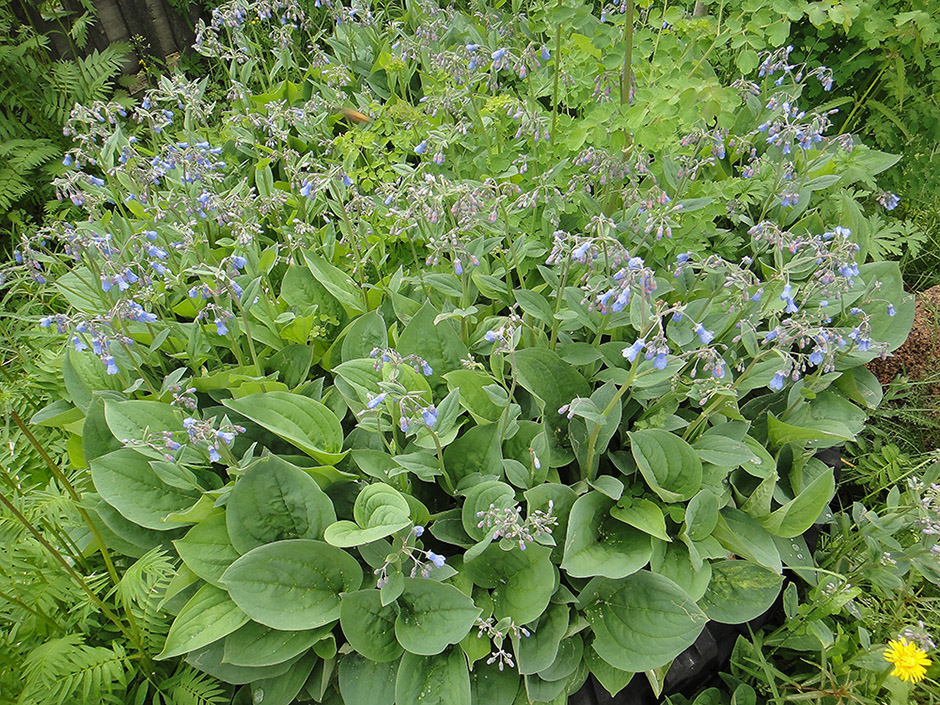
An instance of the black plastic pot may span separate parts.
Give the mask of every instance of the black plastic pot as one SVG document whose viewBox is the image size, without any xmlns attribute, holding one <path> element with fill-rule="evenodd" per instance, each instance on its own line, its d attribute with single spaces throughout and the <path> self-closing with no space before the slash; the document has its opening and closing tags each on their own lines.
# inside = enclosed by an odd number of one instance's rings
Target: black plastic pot
<svg viewBox="0 0 940 705">
<path fill-rule="evenodd" d="M 783 589 L 777 600 L 764 614 L 745 624 L 731 625 L 714 622 L 708 622 L 694 644 L 677 656 L 666 675 L 661 696 L 657 699 L 647 679 L 641 674 L 637 674 L 623 690 L 613 698 L 591 675 L 580 690 L 568 699 L 568 705 L 656 705 L 667 695 L 680 693 L 689 697 L 717 680 L 718 674 L 729 666 L 732 651 L 739 636 L 746 635 L 764 625 L 781 606 Z M 815 456 L 831 467 L 838 483 L 842 468 L 841 447 L 820 450 Z M 820 530 L 819 525 L 814 525 L 803 535 L 811 552 L 816 549 Z"/>
</svg>

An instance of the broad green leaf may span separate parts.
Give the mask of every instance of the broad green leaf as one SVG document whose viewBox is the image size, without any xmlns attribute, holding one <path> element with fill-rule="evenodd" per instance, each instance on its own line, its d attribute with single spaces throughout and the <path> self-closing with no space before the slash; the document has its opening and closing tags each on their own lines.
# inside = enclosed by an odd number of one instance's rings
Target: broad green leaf
<svg viewBox="0 0 940 705">
<path fill-rule="evenodd" d="M 515 490 L 510 486 L 500 481 L 486 481 L 473 486 L 467 491 L 462 510 L 462 520 L 464 529 L 474 541 L 481 541 L 491 530 L 485 522 L 485 514 L 491 506 L 495 509 L 507 509 L 516 507 Z"/>
<path fill-rule="evenodd" d="M 344 548 L 362 545 L 388 536 L 408 526 L 411 522 L 409 504 L 399 492 L 390 486 L 382 483 L 376 483 L 366 487 L 359 493 L 354 506 L 354 517 L 356 521 L 341 520 L 327 527 L 324 537 L 326 541 L 332 545 Z"/>
<path fill-rule="evenodd" d="M 378 312 L 373 311 L 356 318 L 342 333 L 342 361 L 369 357 L 372 350 L 376 348 L 385 349 L 388 345 L 387 329 L 384 320 Z"/>
<path fill-rule="evenodd" d="M 417 705 L 472 705 L 469 673 L 465 656 L 459 648 L 451 648 L 443 653 L 431 656 L 423 656 L 407 653 L 402 657 L 398 671 L 395 690 L 396 703 L 407 703 Z"/>
<path fill-rule="evenodd" d="M 400 611 L 395 622 L 395 635 L 402 647 L 410 653 L 427 656 L 441 653 L 449 644 L 456 644 L 465 637 L 481 612 L 474 604 L 472 599 L 453 586 L 422 578 L 405 578 L 404 590 L 398 601 Z"/>
<path fill-rule="evenodd" d="M 698 601 L 704 593 L 709 583 L 711 576 L 711 564 L 704 559 L 698 567 L 692 564 L 689 550 L 683 542 L 676 542 L 669 544 L 657 544 L 654 549 L 649 568 L 654 572 L 670 579 L 686 592 L 693 600 Z"/>
<path fill-rule="evenodd" d="M 183 429 L 181 416 L 175 408 L 161 402 L 136 400 L 124 401 L 107 400 L 105 404 L 105 418 L 114 437 L 121 441 L 132 440 L 142 440 L 149 435 L 157 435 L 165 431 L 181 432 Z"/>
<path fill-rule="evenodd" d="M 223 662 L 237 666 L 252 667 L 271 666 L 285 662 L 303 653 L 330 633 L 331 626 L 326 626 L 315 629 L 302 631 L 283 631 L 275 630 L 255 622 L 250 621 L 225 638 Z"/>
<path fill-rule="evenodd" d="M 854 435 L 847 433 L 845 429 L 836 427 L 832 433 L 819 427 L 804 427 L 786 423 L 780 420 L 772 413 L 768 412 L 767 417 L 768 440 L 774 446 L 779 447 L 788 443 L 795 443 L 801 446 L 823 448 L 830 447 L 853 439 Z"/>
<path fill-rule="evenodd" d="M 580 606 L 586 619 L 595 633 L 594 649 L 606 662 L 623 671 L 634 672 L 646 671 L 666 664 L 694 642 L 704 627 L 707 617 L 681 588 L 665 577 L 646 571 L 641 571 L 619 580 L 596 578 L 585 587 L 580 596 Z"/>
<path fill-rule="evenodd" d="M 105 417 L 105 401 L 112 400 L 121 400 L 116 392 L 103 391 L 92 393 L 85 409 L 85 418 L 82 428 L 81 441 L 82 451 L 86 464 L 108 453 L 123 448 L 122 444 L 115 438 L 107 425 Z"/>
<path fill-rule="evenodd" d="M 755 618 L 771 607 L 780 591 L 783 579 L 781 575 L 748 561 L 738 560 L 726 560 L 713 563 L 711 580 L 705 593 L 698 602 L 710 620 L 730 624 L 740 624 Z"/>
<path fill-rule="evenodd" d="M 211 585 L 204 585 L 183 607 L 175 619 L 169 630 L 164 647 L 156 659 L 167 659 L 187 653 L 206 646 L 230 634 L 247 622 L 249 618 L 244 612 L 240 610 L 225 591 Z"/>
<path fill-rule="evenodd" d="M 546 681 L 540 678 L 536 675 L 528 675 L 524 677 L 525 685 L 525 694 L 527 699 L 523 702 L 536 703 L 547 703 L 564 702 L 566 693 L 566 680 L 552 681 Z"/>
<path fill-rule="evenodd" d="M 466 574 L 476 585 L 489 589 L 496 618 L 511 617 L 515 624 L 522 625 L 535 619 L 544 612 L 556 587 L 557 573 L 550 559 L 551 547 L 530 543 L 523 552 L 517 547 L 510 551 L 503 551 L 498 544 L 491 544 L 478 556 L 464 564 L 462 574 Z"/>
<path fill-rule="evenodd" d="M 554 681 L 565 679 L 572 675 L 581 664 L 584 650 L 583 640 L 580 634 L 575 634 L 561 641 L 555 660 L 549 667 L 539 672 L 538 676 L 543 680 Z"/>
<path fill-rule="evenodd" d="M 257 703 L 263 703 L 267 705 L 291 705 L 299 694 L 318 661 L 317 654 L 310 652 L 291 665 L 290 669 L 283 674 L 255 681 L 251 683 L 252 702 Z"/>
<path fill-rule="evenodd" d="M 460 480 L 470 474 L 475 473 L 487 474 L 500 476 L 502 472 L 502 457 L 498 437 L 499 430 L 498 423 L 472 427 L 444 449 L 444 465 L 454 483 L 459 484 Z"/>
<path fill-rule="evenodd" d="M 68 345 L 63 358 L 63 380 L 70 397 L 78 408 L 87 414 L 89 405 L 95 392 L 109 390 L 117 394 L 122 388 L 120 381 L 114 376 L 107 374 L 106 367 L 92 351 L 76 352 Z"/>
<path fill-rule="evenodd" d="M 344 363 L 338 366 L 333 370 L 336 387 L 342 395 L 347 404 L 355 411 L 361 411 L 367 403 L 369 394 L 374 393 L 382 379 L 382 373 L 375 369 L 374 361 L 369 359 L 356 359 Z"/>
<path fill-rule="evenodd" d="M 542 294 L 528 289 L 512 291 L 516 301 L 525 313 L 550 326 L 554 320 L 554 311 L 549 303 Z"/>
<path fill-rule="evenodd" d="M 398 659 L 403 650 L 395 638 L 395 621 L 398 615 L 398 606 L 394 603 L 383 606 L 379 591 L 374 589 L 343 593 L 340 614 L 342 632 L 352 647 L 370 661 L 381 662 L 390 662 Z"/>
<path fill-rule="evenodd" d="M 526 491 L 527 512 L 532 513 L 538 509 L 547 514 L 551 508 L 552 515 L 556 518 L 557 524 L 552 527 L 552 535 L 556 542 L 552 550 L 552 561 L 558 565 L 564 557 L 564 538 L 567 534 L 570 512 L 577 498 L 576 492 L 569 486 L 557 483 L 544 483 Z M 549 502 L 553 504 L 549 508 Z"/>
<path fill-rule="evenodd" d="M 784 413 L 779 421 L 803 429 L 811 429 L 815 431 L 822 431 L 828 435 L 821 437 L 819 441 L 808 438 L 813 446 L 826 447 L 819 442 L 828 440 L 833 436 L 843 437 L 850 440 L 860 433 L 866 419 L 866 413 L 841 395 L 828 391 L 824 391 L 819 393 L 811 400 L 797 406 L 794 410 Z M 780 444 L 787 442 L 781 439 L 778 434 L 780 427 L 775 425 L 772 442 Z M 771 436 L 771 427 L 768 423 L 768 436 Z"/>
<path fill-rule="evenodd" d="M 725 507 L 721 512 L 713 535 L 726 549 L 739 556 L 749 559 L 778 573 L 782 572 L 782 563 L 772 536 L 754 519 L 742 511 L 731 507 Z"/>
<path fill-rule="evenodd" d="M 691 540 L 701 540 L 710 535 L 717 524 L 719 515 L 719 504 L 718 499 L 712 491 L 705 489 L 695 495 L 689 502 L 685 510 L 686 533 Z"/>
<path fill-rule="evenodd" d="M 561 568 L 572 577 L 586 577 L 603 576 L 611 578 L 623 578 L 639 570 L 649 562 L 652 549 L 651 538 L 649 534 L 626 525 L 611 516 L 611 509 L 616 502 L 598 492 L 589 492 L 576 501 L 569 516 L 564 555 Z"/>
<path fill-rule="evenodd" d="M 655 429 L 647 429 L 629 433 L 633 455 L 642 474 L 650 488 L 666 502 L 687 501 L 701 489 L 702 479 L 702 465 L 696 452 L 690 445 L 678 436 L 667 431 Z"/>
<path fill-rule="evenodd" d="M 150 459 L 131 449 L 120 449 L 97 458 L 90 463 L 92 478 L 96 489 L 103 499 L 129 520 L 146 528 L 164 531 L 176 529 L 176 525 L 163 521 L 168 514 L 181 511 L 193 505 L 201 497 L 197 490 L 184 490 L 170 486 L 161 481 L 149 464 Z"/>
<path fill-rule="evenodd" d="M 64 399 L 57 399 L 35 413 L 29 420 L 29 424 L 54 428 L 61 428 L 80 420 L 85 416 L 82 410 L 74 406 L 69 402 Z"/>
<path fill-rule="evenodd" d="M 364 658 L 355 652 L 343 656 L 338 668 L 338 678 L 340 693 L 345 703 L 361 703 L 371 705 L 395 705 L 395 684 L 399 663 L 395 661 L 380 663 Z"/>
<path fill-rule="evenodd" d="M 346 455 L 342 450 L 343 432 L 339 421 L 328 407 L 307 397 L 287 392 L 272 391 L 249 395 L 238 400 L 224 399 L 223 404 L 246 417 L 325 464 L 334 465 Z"/>
<path fill-rule="evenodd" d="M 127 519 L 94 492 L 83 493 L 83 500 L 86 500 L 91 516 L 109 549 L 137 558 L 143 555 L 148 551 L 158 546 L 166 546 L 169 541 L 179 536 L 179 530 L 171 531 L 158 531 L 146 528 Z"/>
<path fill-rule="evenodd" d="M 393 459 L 397 469 L 390 472 L 393 477 L 407 472 L 413 474 L 421 480 L 427 482 L 434 482 L 434 478 L 441 474 L 439 463 L 435 455 L 428 451 L 416 451 L 418 452 L 396 455 Z"/>
<path fill-rule="evenodd" d="M 519 675 L 514 669 L 506 667 L 501 669 L 495 664 L 480 663 L 475 665 L 470 674 L 471 700 L 472 705 L 513 705 L 520 682 Z"/>
<path fill-rule="evenodd" d="M 567 426 L 568 421 L 565 415 L 559 413 L 559 409 L 570 402 L 576 397 L 589 397 L 591 392 L 590 386 L 582 375 L 573 367 L 560 358 L 557 353 L 545 347 L 520 349 L 515 353 L 514 360 L 519 383 L 542 402 L 541 410 L 544 419 L 553 429 L 560 430 Z"/>
<path fill-rule="evenodd" d="M 344 271 L 334 266 L 321 256 L 313 252 L 305 251 L 304 256 L 305 262 L 316 280 L 337 300 L 351 312 L 362 312 L 364 305 L 363 296 L 354 282 Z"/>
<path fill-rule="evenodd" d="M 614 667 L 602 659 L 593 648 L 585 648 L 584 659 L 590 671 L 612 698 L 622 691 L 630 682 L 635 674 Z"/>
<path fill-rule="evenodd" d="M 617 386 L 612 382 L 608 382 L 593 392 L 590 398 L 600 412 L 590 418 L 575 416 L 569 423 L 569 437 L 583 476 L 596 476 L 601 456 L 607 451 L 608 445 L 619 429 L 622 413 L 622 406 L 619 400 L 615 400 L 617 393 Z M 612 402 L 613 406 L 605 417 L 602 413 Z M 587 467 L 590 461 L 592 467 Z"/>
<path fill-rule="evenodd" d="M 777 536 L 788 538 L 799 536 L 806 532 L 820 516 L 835 493 L 835 480 L 833 472 L 825 472 L 819 475 L 792 500 L 773 512 L 765 520 L 761 520 L 761 524 L 771 533 Z"/>
<path fill-rule="evenodd" d="M 872 372 L 865 367 L 855 367 L 845 371 L 836 381 L 835 385 L 843 394 L 853 401 L 873 410 L 879 406 L 883 397 L 882 385 Z"/>
<path fill-rule="evenodd" d="M 513 646 L 517 659 L 517 666 L 520 673 L 526 675 L 534 674 L 547 668 L 554 662 L 560 643 L 567 631 L 569 622 L 569 608 L 567 604 L 557 603 L 551 603 L 539 619 L 538 624 L 531 629 L 528 637 L 513 637 Z"/>
<path fill-rule="evenodd" d="M 232 545 L 226 527 L 226 512 L 217 511 L 191 528 L 183 538 L 173 542 L 178 554 L 183 561 L 194 573 L 207 582 L 217 587 L 222 587 L 220 580 L 222 574 L 240 555 Z"/>
<path fill-rule="evenodd" d="M 397 349 L 402 355 L 416 354 L 429 363 L 433 371 L 432 379 L 440 379 L 440 375 L 462 368 L 461 360 L 468 358 L 469 352 L 461 338 L 458 327 L 453 320 L 443 320 L 435 325 L 434 320 L 440 312 L 427 301 L 400 334 Z"/>
<path fill-rule="evenodd" d="M 237 685 L 250 683 L 265 678 L 277 677 L 286 673 L 302 657 L 299 655 L 283 663 L 262 667 L 246 667 L 229 664 L 223 661 L 225 640 L 221 639 L 206 647 L 187 654 L 185 658 L 186 663 L 227 683 Z"/>
<path fill-rule="evenodd" d="M 492 423 L 498 421 L 502 413 L 502 408 L 493 402 L 482 388 L 486 386 L 496 384 L 496 380 L 491 375 L 475 370 L 457 369 L 443 375 L 449 390 L 460 389 L 459 404 L 466 409 L 478 424 Z"/>
<path fill-rule="evenodd" d="M 321 542 L 307 539 L 294 539 L 267 544 L 254 549 L 243 555 L 226 570 L 221 579 L 235 602 L 252 620 L 273 628 L 288 631 L 298 631 L 316 628 L 338 619 L 340 615 L 340 594 L 358 589 L 362 581 L 362 570 L 355 558 L 344 551 Z"/>
<path fill-rule="evenodd" d="M 324 531 L 336 518 L 331 501 L 309 474 L 276 456 L 268 456 L 254 463 L 243 476 L 236 481 L 227 502 L 226 523 L 232 544 L 239 553 L 245 553 L 256 547 L 273 542 L 292 538 L 321 539 Z"/>
<path fill-rule="evenodd" d="M 696 440 L 693 446 L 702 461 L 718 465 L 731 470 L 746 462 L 753 462 L 755 457 L 748 447 L 742 442 L 727 437 L 714 435 L 705 435 Z"/>
<path fill-rule="evenodd" d="M 660 506 L 647 499 L 628 497 L 623 497 L 609 510 L 612 517 L 646 533 L 667 542 L 673 541 L 667 533 L 664 516 Z"/>
</svg>

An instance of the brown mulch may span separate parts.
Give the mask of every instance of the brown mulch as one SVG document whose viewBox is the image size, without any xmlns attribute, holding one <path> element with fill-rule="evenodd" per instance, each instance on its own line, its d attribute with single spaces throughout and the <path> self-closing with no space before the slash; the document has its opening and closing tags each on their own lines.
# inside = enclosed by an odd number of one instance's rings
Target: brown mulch
<svg viewBox="0 0 940 705">
<path fill-rule="evenodd" d="M 886 359 L 875 359 L 867 366 L 884 386 L 900 374 L 912 381 L 917 381 L 940 371 L 940 284 L 916 295 L 915 315 L 912 330 L 906 342 Z M 936 394 L 940 389 L 940 385 L 935 385 L 939 389 L 931 388 L 931 393 Z"/>
</svg>

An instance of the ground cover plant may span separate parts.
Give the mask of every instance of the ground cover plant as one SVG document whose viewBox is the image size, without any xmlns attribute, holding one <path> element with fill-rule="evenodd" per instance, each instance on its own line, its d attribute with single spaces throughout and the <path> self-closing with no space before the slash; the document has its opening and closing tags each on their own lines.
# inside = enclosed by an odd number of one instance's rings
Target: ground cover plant
<svg viewBox="0 0 940 705">
<path fill-rule="evenodd" d="M 841 108 L 835 129 L 860 134 L 868 145 L 890 152 L 906 154 L 902 164 L 884 176 L 883 187 L 906 196 L 886 217 L 872 222 L 873 234 L 890 259 L 899 259 L 908 285 L 919 291 L 936 284 L 936 225 L 938 214 L 936 167 L 940 100 L 936 87 L 940 69 L 940 46 L 937 19 L 923 0 L 893 0 L 870 7 L 855 3 L 804 3 L 797 0 L 784 0 L 771 6 L 759 0 L 733 0 L 729 2 L 684 2 L 671 11 L 696 11 L 700 30 L 713 36 L 713 55 L 719 73 L 733 78 L 757 65 L 759 51 L 792 44 L 794 61 L 830 66 L 840 94 L 831 98 L 830 106 Z M 823 100 L 820 88 L 810 86 L 807 98 L 814 102 Z M 874 201 L 880 194 L 876 190 L 867 196 Z"/>
<path fill-rule="evenodd" d="M 723 86 L 708 64 L 709 41 L 688 24 L 628 6 L 598 12 L 573 1 L 528 8 L 476 6 L 465 13 L 422 2 L 397 10 L 278 2 L 223 4 L 199 33 L 196 49 L 214 61 L 228 96 L 216 105 L 206 99 L 209 81 L 166 76 L 133 111 L 105 101 L 75 108 L 65 130 L 75 139 L 55 188 L 85 216 L 50 223 L 16 249 L 19 268 L 52 303 L 35 328 L 61 345 L 62 394 L 31 421 L 68 431 L 67 458 L 47 462 L 61 495 L 62 546 L 49 542 L 4 490 L 5 505 L 45 558 L 60 562 L 94 620 L 67 624 L 62 637 L 26 653 L 22 702 L 56 682 L 57 703 L 103 694 L 121 702 L 197 702 L 562 703 L 592 674 L 613 693 L 642 671 L 654 684 L 709 620 L 741 624 L 768 609 L 782 589 L 784 567 L 814 569 L 802 534 L 826 513 L 836 480 L 816 452 L 855 438 L 882 390 L 864 364 L 902 344 L 914 314 L 896 264 L 872 258 L 869 218 L 856 194 L 897 159 L 830 132 L 832 112 L 800 103 L 806 82 L 832 87 L 828 69 L 791 64 L 787 47 L 763 54 L 754 73 Z M 101 561 L 85 578 L 73 563 Z"/>
</svg>

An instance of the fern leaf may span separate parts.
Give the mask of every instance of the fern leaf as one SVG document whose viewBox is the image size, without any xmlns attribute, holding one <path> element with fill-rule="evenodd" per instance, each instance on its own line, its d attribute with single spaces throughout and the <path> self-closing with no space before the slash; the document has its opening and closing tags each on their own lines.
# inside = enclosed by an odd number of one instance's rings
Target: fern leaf
<svg viewBox="0 0 940 705">
<path fill-rule="evenodd" d="M 165 702 L 177 705 L 220 705 L 228 700 L 225 691 L 215 679 L 188 666 L 184 663 L 180 670 L 161 685 L 161 692 Z"/>
</svg>

